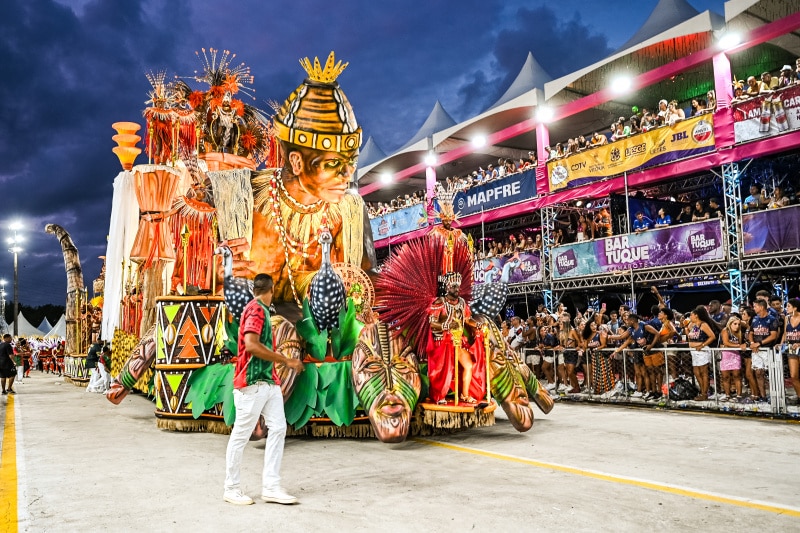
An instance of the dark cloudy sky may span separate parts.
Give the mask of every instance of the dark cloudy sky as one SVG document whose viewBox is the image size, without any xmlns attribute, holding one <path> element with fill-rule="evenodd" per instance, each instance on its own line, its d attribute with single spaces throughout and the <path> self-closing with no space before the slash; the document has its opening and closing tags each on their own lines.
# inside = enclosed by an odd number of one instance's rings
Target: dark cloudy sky
<svg viewBox="0 0 800 533">
<path fill-rule="evenodd" d="M 556 1 L 526 0 L 347 0 L 341 3 L 312 0 L 148 0 L 0 0 L 0 239 L 9 237 L 8 222 L 19 219 L 24 225 L 25 250 L 20 256 L 20 300 L 27 304 L 64 303 L 66 280 L 59 242 L 42 231 L 45 223 L 58 223 L 70 231 L 79 249 L 87 286 L 98 275 L 106 244 L 113 180 L 119 171 L 110 124 L 121 119 L 142 122 L 141 113 L 149 86 L 143 72 L 168 68 L 169 74 L 190 75 L 201 66 L 193 53 L 203 47 L 230 49 L 253 69 L 258 107 L 267 110 L 266 100 L 283 101 L 305 76 L 297 60 L 307 56 L 324 58 L 331 49 L 351 65 L 339 79 L 364 130 L 388 153 L 404 144 L 415 133 L 438 99 L 457 121 L 481 112 L 502 94 L 519 71 L 529 50 L 555 79 L 609 55 L 637 31 L 656 4 L 656 0 Z M 697 9 L 723 13 L 723 0 L 688 0 Z M 0 278 L 13 279 L 12 254 L 0 253 Z"/>
</svg>

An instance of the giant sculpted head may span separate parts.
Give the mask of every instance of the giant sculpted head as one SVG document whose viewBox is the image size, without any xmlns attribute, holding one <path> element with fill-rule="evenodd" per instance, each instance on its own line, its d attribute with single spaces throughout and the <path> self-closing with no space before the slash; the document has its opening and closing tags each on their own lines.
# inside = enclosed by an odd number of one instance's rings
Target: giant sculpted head
<svg viewBox="0 0 800 533">
<path fill-rule="evenodd" d="M 487 354 L 491 376 L 491 389 L 492 395 L 500 404 L 514 428 L 521 432 L 529 430 L 533 426 L 534 417 L 525 383 L 512 355 L 511 359 L 507 351 L 512 349 L 507 345 L 495 323 L 482 315 L 473 315 L 476 322 L 488 331 L 485 335 L 485 341 L 488 345 Z"/>
<path fill-rule="evenodd" d="M 354 388 L 362 406 L 366 412 L 377 438 L 383 442 L 401 442 L 408 436 L 412 414 L 421 391 L 421 383 L 417 358 L 401 337 L 391 339 L 389 331 L 385 324 L 378 322 L 364 327 L 352 357 L 352 375 Z"/>
<path fill-rule="evenodd" d="M 348 64 L 335 61 L 332 52 L 323 68 L 317 59 L 312 63 L 308 58 L 300 61 L 309 76 L 289 97 L 275 116 L 273 123 L 285 157 L 285 164 L 282 178 L 285 188 L 293 198 L 306 206 L 321 201 L 336 204 L 342 200 L 348 187 L 354 176 L 361 139 L 361 129 L 358 125 L 350 103 L 335 80 Z"/>
</svg>

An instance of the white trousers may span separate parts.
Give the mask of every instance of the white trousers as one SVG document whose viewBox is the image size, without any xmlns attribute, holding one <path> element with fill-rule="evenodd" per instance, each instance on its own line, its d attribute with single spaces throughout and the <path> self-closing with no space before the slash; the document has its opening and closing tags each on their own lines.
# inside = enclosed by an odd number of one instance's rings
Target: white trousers
<svg viewBox="0 0 800 533">
<path fill-rule="evenodd" d="M 95 369 L 90 369 L 90 380 L 87 386 L 86 392 L 101 393 L 105 393 L 108 389 L 110 385 L 110 377 L 103 364 L 98 362 Z"/>
<path fill-rule="evenodd" d="M 17 373 L 16 382 L 21 382 L 23 381 L 24 369 L 24 364 L 22 361 L 17 367 Z"/>
<path fill-rule="evenodd" d="M 234 400 L 236 411 L 236 418 L 228 444 L 226 454 L 226 474 L 224 490 L 234 490 L 240 488 L 240 471 L 244 449 L 258 421 L 260 415 L 263 415 L 268 429 L 262 478 L 262 491 L 270 491 L 280 488 L 280 477 L 279 473 L 283 455 L 286 426 L 282 394 L 279 386 L 263 383 L 257 383 L 241 389 L 234 389 Z"/>
</svg>

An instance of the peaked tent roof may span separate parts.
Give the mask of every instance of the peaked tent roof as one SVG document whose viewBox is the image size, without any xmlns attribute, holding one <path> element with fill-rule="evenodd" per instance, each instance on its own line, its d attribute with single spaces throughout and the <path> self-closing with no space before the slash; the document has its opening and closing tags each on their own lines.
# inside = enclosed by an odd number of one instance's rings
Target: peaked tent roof
<svg viewBox="0 0 800 533">
<path fill-rule="evenodd" d="M 33 336 L 38 336 L 36 337 L 44 336 L 44 333 L 32 325 L 30 323 L 24 316 L 20 311 L 17 318 L 17 332 L 18 336 L 26 337 Z M 14 329 L 13 324 L 8 327 L 13 334 Z"/>
<path fill-rule="evenodd" d="M 725 15 L 728 31 L 735 31 L 745 34 L 766 23 L 778 20 L 794 14 L 797 10 L 797 1 L 789 2 L 785 0 L 727 0 L 724 5 Z M 770 43 L 786 50 L 796 57 L 800 55 L 800 35 L 796 32 L 790 32 L 770 41 Z"/>
<path fill-rule="evenodd" d="M 679 24 L 696 16 L 700 13 L 689 4 L 687 0 L 659 0 L 659 1 L 645 22 L 633 36 L 617 50 L 620 51 L 624 50 L 651 38 Z"/>
<path fill-rule="evenodd" d="M 66 338 L 66 320 L 65 315 L 62 314 L 61 318 L 57 321 L 56 325 L 51 328 L 44 337 L 59 337 Z"/>
<path fill-rule="evenodd" d="M 47 332 L 51 330 L 53 326 L 50 324 L 46 317 L 45 317 L 38 327 L 37 329 L 38 329 L 43 332 Z"/>
<path fill-rule="evenodd" d="M 359 159 L 359 166 L 366 166 L 386 158 L 386 154 L 377 144 L 371 135 L 367 140 L 360 152 Z"/>
<path fill-rule="evenodd" d="M 534 57 L 531 51 L 529 51 L 525 62 L 515 79 L 506 91 L 489 109 L 493 109 L 522 95 L 535 88 L 543 89 L 545 83 L 553 79 L 542 67 Z"/>
<path fill-rule="evenodd" d="M 437 100 L 431 112 L 423 124 L 414 136 L 396 152 L 400 152 L 422 140 L 433 135 L 433 134 L 448 128 L 456 124 L 455 120 L 451 117 L 443 107 L 441 103 Z"/>
<path fill-rule="evenodd" d="M 724 19 L 719 15 L 710 11 L 705 11 L 664 31 L 637 44 L 629 45 L 627 49 L 617 51 L 608 57 L 588 66 L 549 82 L 545 84 L 545 96 L 548 101 L 556 97 L 567 87 L 586 76 L 595 76 L 603 79 L 607 78 L 607 74 L 601 67 L 630 56 L 635 52 L 651 45 L 684 36 L 712 31 L 724 27 Z"/>
</svg>

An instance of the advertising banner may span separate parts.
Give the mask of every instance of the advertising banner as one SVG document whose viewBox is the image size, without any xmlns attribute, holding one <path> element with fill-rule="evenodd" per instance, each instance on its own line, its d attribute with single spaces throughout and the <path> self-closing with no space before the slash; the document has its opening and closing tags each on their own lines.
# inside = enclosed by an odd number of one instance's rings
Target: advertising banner
<svg viewBox="0 0 800 533">
<path fill-rule="evenodd" d="M 513 174 L 482 185 L 473 186 L 466 191 L 459 192 L 454 199 L 454 208 L 460 217 L 466 216 L 528 200 L 536 196 L 536 175 L 535 168 L 524 172 Z M 438 203 L 434 203 L 438 212 Z"/>
<path fill-rule="evenodd" d="M 532 252 L 520 252 L 515 254 L 478 260 L 474 261 L 474 268 L 473 277 L 474 283 L 489 283 L 503 281 L 511 284 L 537 282 L 542 281 L 541 260 L 540 252 L 534 251 Z"/>
<path fill-rule="evenodd" d="M 720 220 L 713 220 L 693 223 L 652 230 L 643 233 L 623 235 L 572 244 L 554 248 L 551 253 L 552 263 L 552 275 L 554 279 L 594 275 L 622 270 L 650 268 L 704 261 L 716 261 L 724 259 L 725 253 Z"/>
<path fill-rule="evenodd" d="M 734 122 L 735 142 L 738 143 L 771 136 L 787 131 L 800 128 L 800 86 L 795 85 L 776 91 L 771 95 L 764 95 L 737 103 L 732 104 Z"/>
<path fill-rule="evenodd" d="M 713 118 L 710 113 L 680 121 L 672 126 L 667 126 L 636 135 L 605 145 L 589 149 L 562 159 L 548 162 L 548 172 L 551 192 L 561 189 L 579 186 L 626 172 L 631 172 L 700 154 L 714 150 Z"/>
<path fill-rule="evenodd" d="M 375 241 L 409 232 L 421 228 L 428 226 L 427 216 L 424 204 L 419 204 L 370 219 L 373 236 Z"/>
<path fill-rule="evenodd" d="M 744 255 L 800 249 L 800 206 L 790 206 L 785 208 L 773 209 L 743 215 L 742 219 L 744 242 Z"/>
</svg>

